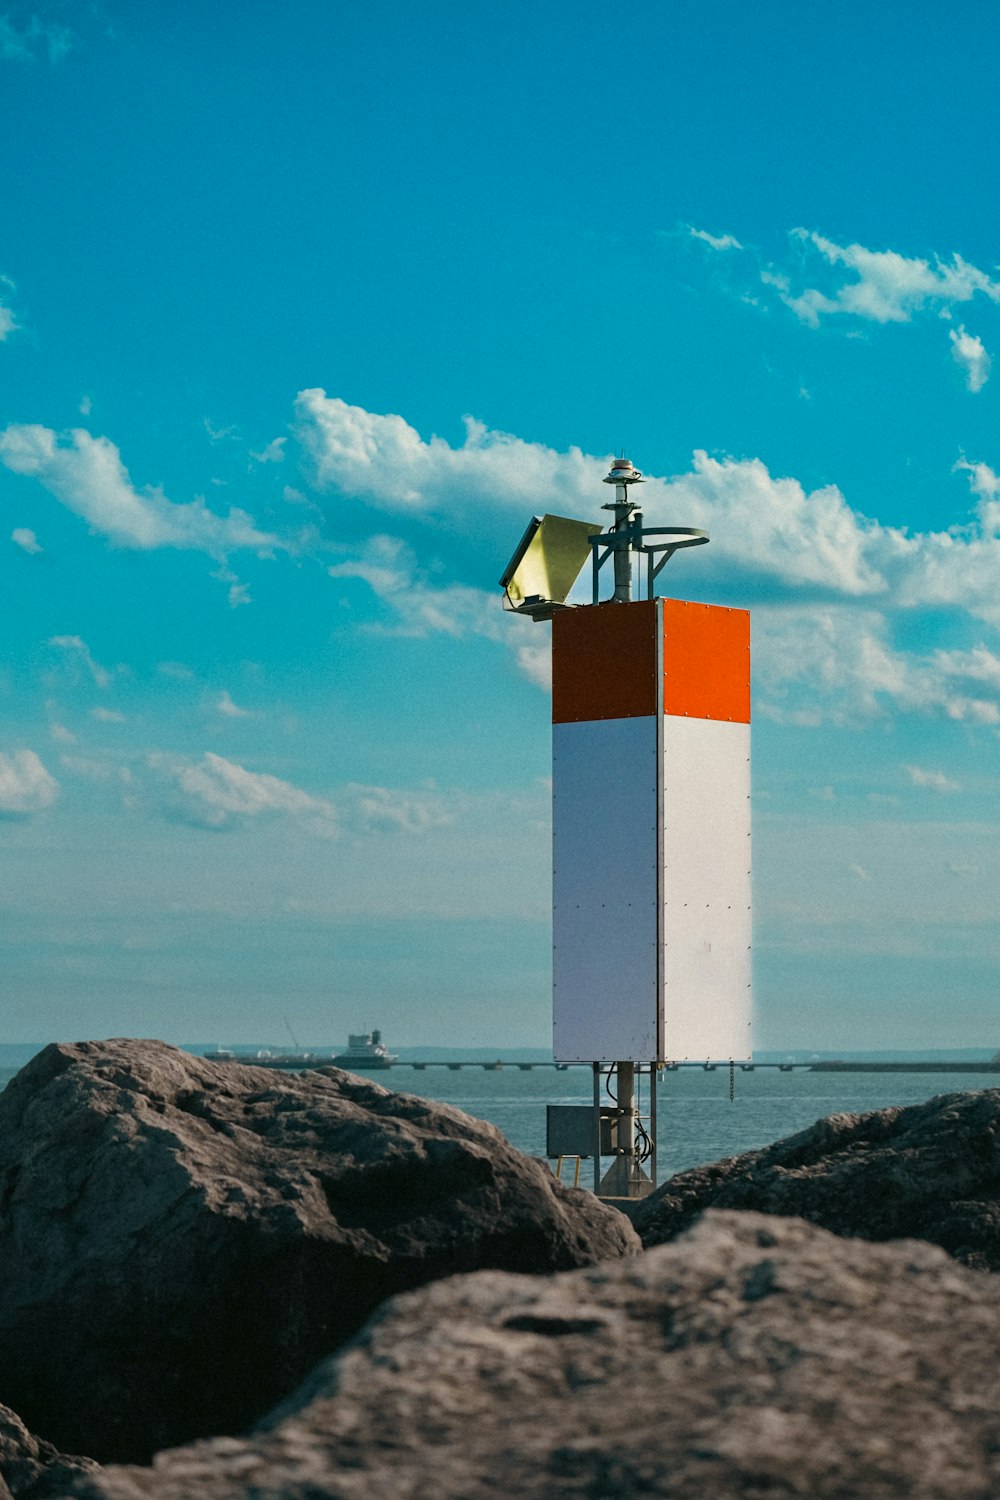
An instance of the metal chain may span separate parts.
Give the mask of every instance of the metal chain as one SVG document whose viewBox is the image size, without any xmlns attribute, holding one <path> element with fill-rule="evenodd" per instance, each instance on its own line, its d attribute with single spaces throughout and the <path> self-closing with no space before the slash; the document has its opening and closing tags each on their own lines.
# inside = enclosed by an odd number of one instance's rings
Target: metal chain
<svg viewBox="0 0 1000 1500">
<path fill-rule="evenodd" d="M 735 1087 L 735 1069 L 734 1060 L 730 1058 L 729 1065 L 729 1095 L 730 1103 L 734 1103 Z"/>
</svg>

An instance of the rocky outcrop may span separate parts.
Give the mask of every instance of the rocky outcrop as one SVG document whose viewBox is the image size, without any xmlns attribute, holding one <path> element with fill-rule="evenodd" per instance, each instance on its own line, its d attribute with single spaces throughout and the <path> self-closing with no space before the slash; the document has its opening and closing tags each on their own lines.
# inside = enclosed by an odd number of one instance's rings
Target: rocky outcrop
<svg viewBox="0 0 1000 1500">
<path fill-rule="evenodd" d="M 64 1487 L 74 1474 L 96 1469 L 97 1465 L 90 1459 L 61 1454 L 53 1446 L 30 1433 L 16 1414 L 6 1407 L 0 1405 L 0 1500 L 41 1500 L 64 1491 Z"/>
<path fill-rule="evenodd" d="M 354 1344 L 317 1369 L 296 1396 L 244 1440 L 219 1439 L 160 1454 L 152 1469 L 112 1468 L 75 1480 L 66 1493 L 89 1500 L 324 1500 L 495 1500 L 498 1495 L 537 1500 L 661 1496 L 676 1500 L 783 1497 L 823 1500 L 975 1500 L 1000 1493 L 1000 1280 L 961 1267 L 935 1247 L 910 1241 L 885 1246 L 838 1238 L 798 1220 L 710 1212 L 681 1240 L 640 1257 L 546 1279 L 487 1273 L 445 1281 L 396 1299 L 372 1321 Z"/>
<path fill-rule="evenodd" d="M 911 1236 L 937 1243 L 963 1263 L 984 1269 L 1000 1270 L 1000 1089 L 942 1095 L 919 1105 L 883 1109 L 862 1115 L 836 1114 L 767 1148 L 678 1174 L 631 1212 L 632 1219 L 646 1246 L 667 1242 L 683 1231 L 701 1211 L 711 1207 L 801 1216 L 838 1234 L 879 1241 Z"/>
<path fill-rule="evenodd" d="M 398 1093 L 332 1068 L 294 1075 L 203 1060 L 156 1042 L 117 1041 L 48 1047 L 0 1095 L 0 1396 L 51 1442 L 104 1459 L 143 1461 L 157 1449 L 202 1435 L 241 1431 L 294 1388 L 316 1361 L 353 1335 L 385 1297 L 443 1276 L 489 1266 L 533 1273 L 559 1271 L 630 1253 L 640 1245 L 626 1219 L 583 1192 L 561 1187 L 542 1163 L 521 1155 L 496 1130 L 449 1107 Z"/>
</svg>

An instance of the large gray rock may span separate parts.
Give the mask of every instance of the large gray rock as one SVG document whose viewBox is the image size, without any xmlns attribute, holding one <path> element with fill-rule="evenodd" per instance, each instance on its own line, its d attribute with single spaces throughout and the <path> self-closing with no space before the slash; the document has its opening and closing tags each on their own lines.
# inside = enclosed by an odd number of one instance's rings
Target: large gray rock
<svg viewBox="0 0 1000 1500">
<path fill-rule="evenodd" d="M 766 1148 L 678 1174 L 630 1214 L 646 1246 L 665 1242 L 682 1232 L 702 1210 L 711 1207 L 801 1216 L 836 1233 L 878 1241 L 915 1236 L 939 1244 L 964 1263 L 984 1269 L 1000 1270 L 1000 1089 L 942 1095 L 919 1105 L 883 1109 L 865 1114 L 836 1114 Z"/>
<path fill-rule="evenodd" d="M 141 1462 L 160 1447 L 199 1436 L 241 1430 L 289 1393 L 317 1361 L 353 1334 L 388 1295 L 452 1273 L 487 1267 L 548 1273 L 636 1251 L 640 1244 L 626 1219 L 585 1193 L 560 1186 L 545 1165 L 514 1150 L 498 1131 L 447 1106 L 396 1093 L 331 1067 L 298 1075 L 202 1060 L 157 1042 L 116 1041 L 49 1047 L 18 1074 L 0 1097 L 0 1397 L 60 1449 Z"/>
<path fill-rule="evenodd" d="M 90 1459 L 61 1454 L 50 1444 L 30 1433 L 18 1416 L 7 1407 L 0 1405 L 0 1500 L 41 1500 L 60 1491 L 74 1473 L 93 1469 L 97 1466 Z"/>
<path fill-rule="evenodd" d="M 802 1221 L 710 1212 L 682 1240 L 632 1259 L 542 1280 L 488 1272 L 436 1284 L 391 1301 L 347 1350 L 320 1366 L 294 1398 L 244 1440 L 219 1439 L 159 1454 L 152 1469 L 112 1468 L 72 1481 L 65 1493 L 93 1500 L 365 1500 L 384 1495 L 396 1500 L 563 1500 L 663 1496 L 675 1500 L 781 1497 L 817 1500 L 982 1500 L 1000 1493 L 1000 1280 L 966 1269 L 926 1243 L 873 1244 L 837 1238 Z"/>
</svg>

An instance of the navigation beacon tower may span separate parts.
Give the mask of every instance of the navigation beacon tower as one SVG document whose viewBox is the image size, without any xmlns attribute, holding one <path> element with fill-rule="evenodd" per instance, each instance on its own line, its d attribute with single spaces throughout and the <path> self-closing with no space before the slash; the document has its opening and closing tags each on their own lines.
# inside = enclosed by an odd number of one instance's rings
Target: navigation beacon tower
<svg viewBox="0 0 1000 1500">
<path fill-rule="evenodd" d="M 643 1197 L 656 1183 L 656 1078 L 675 1062 L 738 1063 L 751 1058 L 750 663 L 749 612 L 655 596 L 656 579 L 675 551 L 709 542 L 707 533 L 692 528 L 647 528 L 632 491 L 644 476 L 621 457 L 604 480 L 614 487 L 611 528 L 549 515 L 533 518 L 501 580 L 505 609 L 552 622 L 553 822 L 553 1042 L 556 1062 L 592 1063 L 593 1106 L 549 1106 L 548 1153 L 593 1158 L 595 1191 L 606 1199 Z M 589 554 L 592 559 L 592 605 L 579 607 L 565 601 Z M 613 593 L 600 601 L 600 570 L 613 559 Z M 633 600 L 633 568 L 645 574 L 645 598 Z M 614 1157 L 602 1176 L 602 1158 Z"/>
</svg>

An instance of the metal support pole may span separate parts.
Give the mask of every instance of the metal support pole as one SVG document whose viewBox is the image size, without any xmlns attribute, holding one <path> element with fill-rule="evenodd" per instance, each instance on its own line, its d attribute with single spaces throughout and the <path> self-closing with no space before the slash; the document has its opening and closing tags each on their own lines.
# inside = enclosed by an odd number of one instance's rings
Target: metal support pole
<svg viewBox="0 0 1000 1500">
<path fill-rule="evenodd" d="M 636 1110 L 635 1087 L 635 1064 L 630 1061 L 619 1061 L 616 1065 L 617 1087 L 617 1101 L 619 1114 L 618 1133 L 618 1144 L 620 1157 L 624 1157 L 625 1175 L 630 1185 L 635 1176 L 636 1156 Z"/>
<path fill-rule="evenodd" d="M 632 595 L 632 561 L 630 544 L 626 543 L 615 548 L 614 559 L 614 585 L 613 602 L 630 602 Z M 632 506 L 628 499 L 627 485 L 622 483 L 615 486 L 615 520 L 612 530 L 617 533 L 629 531 Z"/>
<path fill-rule="evenodd" d="M 601 1182 L 601 1071 L 599 1062 L 593 1062 L 593 1090 L 594 1116 L 593 1120 L 594 1136 L 593 1148 L 594 1170 L 594 1193 L 599 1195 Z"/>
<path fill-rule="evenodd" d="M 651 1146 L 651 1153 L 649 1161 L 649 1174 L 654 1192 L 658 1184 L 658 1152 L 657 1129 L 657 1088 L 659 1083 L 660 1073 L 656 1062 L 651 1062 L 649 1076 L 649 1131 Z"/>
</svg>

